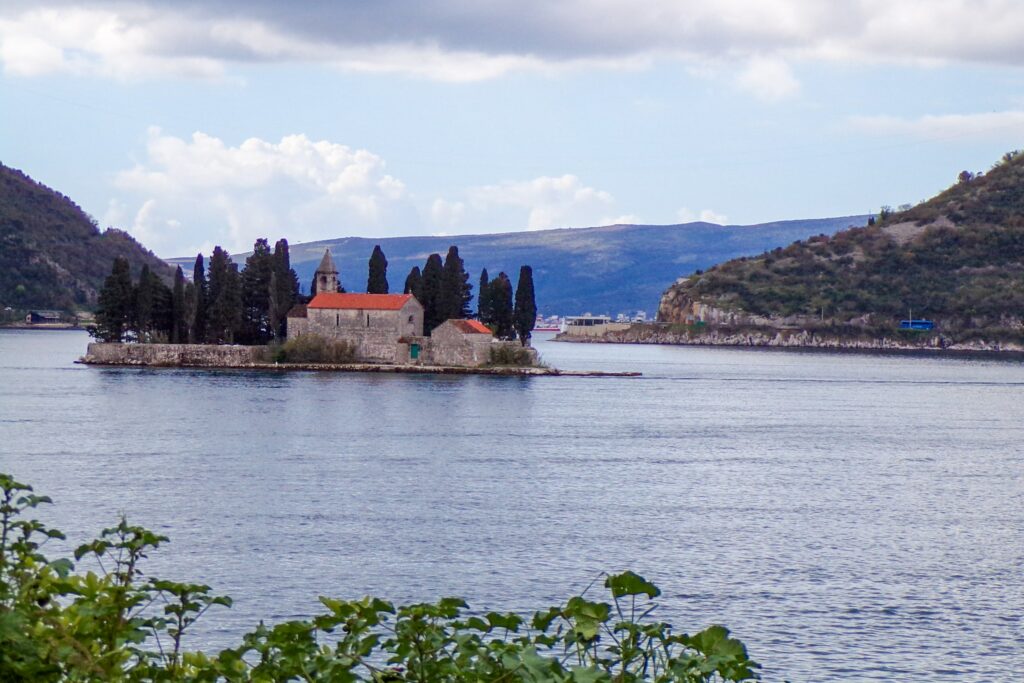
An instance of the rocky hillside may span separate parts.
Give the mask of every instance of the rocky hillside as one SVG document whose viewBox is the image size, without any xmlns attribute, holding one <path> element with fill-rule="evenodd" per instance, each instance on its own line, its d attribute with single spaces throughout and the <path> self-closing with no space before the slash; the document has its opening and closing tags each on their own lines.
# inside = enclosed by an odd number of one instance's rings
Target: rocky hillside
<svg viewBox="0 0 1024 683">
<path fill-rule="evenodd" d="M 35 181 L 22 172 L 0 164 L 0 307 L 72 310 L 94 307 L 99 290 L 116 256 L 125 256 L 137 272 L 145 262 L 158 273 L 171 277 L 170 267 L 125 233 L 111 228 L 101 232 L 94 221 L 67 197 Z"/>
<path fill-rule="evenodd" d="M 885 330 L 909 315 L 936 320 L 940 330 L 1001 330 L 1020 334 L 1024 315 L 1024 155 L 1013 152 L 1006 154 L 988 173 L 973 175 L 963 172 L 954 185 L 925 203 L 896 212 L 885 209 L 871 225 L 801 240 L 753 258 L 738 258 L 678 280 L 663 295 L 659 309 L 659 320 L 680 323 L 700 320 L 742 325 L 785 327 L 812 327 L 824 324 Z"/>
<path fill-rule="evenodd" d="M 391 289 L 401 289 L 412 266 L 423 266 L 427 256 L 434 251 L 444 255 L 450 244 L 457 244 L 475 289 L 481 268 L 486 268 L 491 277 L 504 270 L 515 281 L 521 264 L 533 266 L 538 306 L 544 315 L 561 314 L 634 312 L 642 309 L 652 315 L 666 282 L 684 273 L 741 255 L 751 255 L 819 233 L 831 234 L 851 225 L 864 224 L 866 216 L 776 222 L 749 226 L 722 226 L 705 223 L 674 225 L 624 225 L 495 234 L 371 239 L 354 237 L 291 245 L 291 261 L 306 288 L 326 246 L 330 247 L 339 268 L 342 282 L 351 291 L 361 291 L 366 285 L 368 258 L 375 244 L 380 244 L 388 259 L 388 276 Z"/>
</svg>

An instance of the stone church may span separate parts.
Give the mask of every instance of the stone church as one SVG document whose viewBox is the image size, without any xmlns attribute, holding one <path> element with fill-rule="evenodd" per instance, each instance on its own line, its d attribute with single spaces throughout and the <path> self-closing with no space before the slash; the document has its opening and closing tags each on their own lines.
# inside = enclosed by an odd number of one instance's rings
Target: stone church
<svg viewBox="0 0 1024 683">
<path fill-rule="evenodd" d="M 447 320 L 428 337 L 423 335 L 424 309 L 412 294 L 385 294 L 339 293 L 338 272 L 328 248 L 314 274 L 312 298 L 308 304 L 295 306 L 288 314 L 287 337 L 291 339 L 304 334 L 314 334 L 330 340 L 342 341 L 352 344 L 360 361 L 385 363 L 442 365 L 472 367 L 483 365 L 490 361 L 492 349 L 502 345 L 519 345 L 515 342 L 503 342 L 495 339 L 488 328 L 476 320 Z"/>
</svg>

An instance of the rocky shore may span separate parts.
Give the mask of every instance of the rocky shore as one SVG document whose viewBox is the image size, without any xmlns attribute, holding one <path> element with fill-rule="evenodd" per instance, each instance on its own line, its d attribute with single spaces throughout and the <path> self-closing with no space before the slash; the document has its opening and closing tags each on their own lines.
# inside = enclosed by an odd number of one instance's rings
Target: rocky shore
<svg viewBox="0 0 1024 683">
<path fill-rule="evenodd" d="M 475 367 L 374 363 L 275 363 L 265 361 L 264 347 L 257 346 L 89 343 L 86 354 L 76 362 L 87 365 L 131 367 L 237 369 L 247 369 L 269 371 L 315 371 L 410 374 L 594 377 L 636 377 L 642 373 L 636 372 L 571 371 L 545 367 L 495 366 Z"/>
<path fill-rule="evenodd" d="M 955 342 L 940 335 L 931 335 L 916 341 L 889 337 L 871 338 L 867 337 L 849 338 L 805 330 L 747 330 L 740 332 L 710 329 L 696 333 L 665 326 L 661 327 L 647 325 L 632 327 L 626 330 L 609 332 L 599 337 L 582 337 L 563 334 L 555 336 L 554 341 L 587 343 L 648 344 L 771 348 L 788 349 L 811 349 L 874 352 L 886 351 L 903 352 L 944 352 L 1024 354 L 1024 345 L 1018 343 L 978 340 Z"/>
</svg>

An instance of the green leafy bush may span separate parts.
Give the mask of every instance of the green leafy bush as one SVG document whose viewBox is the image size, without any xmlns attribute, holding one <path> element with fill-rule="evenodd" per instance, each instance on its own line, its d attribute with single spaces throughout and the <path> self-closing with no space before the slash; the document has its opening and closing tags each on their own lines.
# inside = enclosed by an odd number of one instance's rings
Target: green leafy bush
<svg viewBox="0 0 1024 683">
<path fill-rule="evenodd" d="M 241 644 L 212 655 L 186 649 L 182 641 L 193 624 L 213 606 L 231 607 L 230 598 L 212 595 L 208 586 L 144 577 L 141 568 L 148 554 L 169 539 L 123 521 L 77 549 L 73 559 L 48 560 L 40 550 L 49 539 L 63 539 L 63 533 L 22 516 L 50 500 L 5 474 L 0 474 L 0 681 L 323 681 L 520 682 L 649 681 L 685 683 L 756 680 L 758 665 L 750 659 L 743 644 L 718 625 L 692 635 L 675 633 L 671 624 L 650 620 L 660 589 L 632 572 L 604 576 L 609 601 L 592 601 L 583 594 L 527 618 L 513 613 L 467 613 L 468 605 L 458 597 L 400 607 L 374 597 L 346 601 L 320 597 L 325 611 L 308 620 L 293 620 L 270 626 L 261 623 L 242 637 Z M 93 558 L 102 572 L 75 573 L 75 562 Z"/>
<path fill-rule="evenodd" d="M 502 344 L 495 345 L 490 349 L 488 365 L 493 366 L 515 366 L 528 367 L 534 365 L 534 360 L 532 354 L 527 348 L 513 344 Z"/>
<path fill-rule="evenodd" d="M 303 334 L 288 340 L 278 347 L 271 348 L 272 358 L 275 362 L 298 363 L 324 363 L 337 364 L 350 363 L 356 361 L 355 346 L 345 341 L 332 341 L 315 334 Z"/>
</svg>

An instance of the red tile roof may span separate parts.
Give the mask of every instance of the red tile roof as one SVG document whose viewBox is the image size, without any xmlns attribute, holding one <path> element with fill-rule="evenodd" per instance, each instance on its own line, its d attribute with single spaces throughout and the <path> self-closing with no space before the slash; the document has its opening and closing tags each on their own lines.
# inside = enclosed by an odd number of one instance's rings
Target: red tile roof
<svg viewBox="0 0 1024 683">
<path fill-rule="evenodd" d="M 394 294 L 325 293 L 321 293 L 316 295 L 308 305 L 309 309 L 336 309 L 359 310 L 399 310 L 413 297 L 409 294 L 398 295 Z"/>
<path fill-rule="evenodd" d="M 452 324 L 461 332 L 471 334 L 486 334 L 491 335 L 492 331 L 487 327 L 477 320 L 459 319 L 455 320 L 451 320 Z"/>
</svg>

